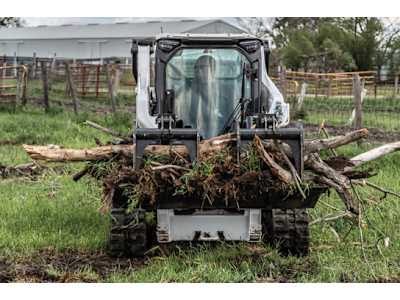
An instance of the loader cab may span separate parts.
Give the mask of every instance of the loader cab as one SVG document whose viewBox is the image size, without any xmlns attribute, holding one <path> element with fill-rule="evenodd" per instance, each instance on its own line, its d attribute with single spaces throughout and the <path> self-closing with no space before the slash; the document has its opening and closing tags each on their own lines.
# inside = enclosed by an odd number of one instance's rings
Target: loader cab
<svg viewBox="0 0 400 300">
<path fill-rule="evenodd" d="M 201 137 L 206 139 L 224 133 L 235 118 L 239 106 L 246 105 L 246 115 L 252 115 L 268 111 L 270 104 L 268 91 L 263 87 L 262 78 L 268 66 L 268 44 L 261 40 L 247 34 L 227 35 L 196 35 L 192 34 L 180 35 L 170 35 L 166 34 L 158 37 L 152 45 L 154 52 L 155 91 L 150 100 L 149 111 L 150 115 L 158 118 L 158 124 L 162 115 L 169 114 L 174 118 L 174 126 L 178 128 L 196 128 L 199 132 Z M 242 115 L 241 119 L 242 127 L 251 127 L 252 124 L 245 120 L 246 116 Z"/>
</svg>

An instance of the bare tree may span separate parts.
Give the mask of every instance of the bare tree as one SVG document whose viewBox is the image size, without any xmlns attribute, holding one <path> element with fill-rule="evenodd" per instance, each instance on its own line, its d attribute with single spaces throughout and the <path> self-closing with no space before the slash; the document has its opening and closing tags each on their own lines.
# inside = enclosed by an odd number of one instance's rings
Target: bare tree
<svg viewBox="0 0 400 300">
<path fill-rule="evenodd" d="M 376 56 L 376 63 L 378 74 L 378 78 L 380 78 L 381 73 L 383 66 L 388 64 L 393 63 L 393 59 L 398 48 L 400 39 L 400 18 L 381 18 L 384 25 L 384 29 L 378 40 L 379 42 L 379 49 Z"/>
<path fill-rule="evenodd" d="M 272 28 L 274 22 L 274 18 L 270 17 L 239 17 L 235 19 L 240 27 L 241 27 L 250 34 L 251 34 L 257 37 L 262 38 L 273 37 Z"/>
<path fill-rule="evenodd" d="M 19 27 L 23 25 L 23 21 L 19 18 L 15 17 L 1 17 L 0 20 L 0 27 Z"/>
</svg>

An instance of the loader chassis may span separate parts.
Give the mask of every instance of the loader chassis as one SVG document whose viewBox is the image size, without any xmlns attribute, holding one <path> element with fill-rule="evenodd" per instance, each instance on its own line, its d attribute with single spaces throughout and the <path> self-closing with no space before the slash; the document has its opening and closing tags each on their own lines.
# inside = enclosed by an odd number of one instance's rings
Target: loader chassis
<svg viewBox="0 0 400 300">
<path fill-rule="evenodd" d="M 136 170 L 142 167 L 145 148 L 150 145 L 183 145 L 187 147 L 191 161 L 195 161 L 198 156 L 198 143 L 203 139 L 226 133 L 236 134 L 237 142 L 236 149 L 238 156 L 249 145 L 256 135 L 263 140 L 279 140 L 290 146 L 293 154 L 293 163 L 301 177 L 303 170 L 303 130 L 301 126 L 288 127 L 288 106 L 283 100 L 282 96 L 267 75 L 268 63 L 268 46 L 263 41 L 247 35 L 164 35 L 153 41 L 133 42 L 133 73 L 138 83 L 137 110 L 137 120 L 135 133 L 136 147 L 134 162 Z M 304 254 L 308 253 L 308 218 L 306 209 L 314 207 L 324 189 L 312 188 L 307 191 L 307 200 L 295 193 L 288 195 L 275 191 L 268 192 L 249 199 L 245 197 L 231 202 L 216 198 L 211 206 L 200 199 L 183 195 L 176 196 L 166 192 L 157 196 L 155 207 L 143 206 L 130 214 L 123 211 L 126 204 L 121 194 L 115 193 L 112 214 L 113 223 L 110 236 L 110 252 L 115 255 L 143 255 L 155 229 L 158 242 L 165 243 L 176 241 L 210 241 L 221 240 L 266 241 L 279 242 L 284 249 L 292 253 Z M 227 103 L 231 110 L 226 112 L 225 90 L 232 92 L 231 88 L 212 93 L 229 81 L 232 87 L 232 80 L 236 80 L 237 84 L 241 84 L 240 99 L 229 99 L 235 103 Z M 229 116 L 219 113 L 217 118 L 207 117 L 205 122 L 200 120 L 205 101 L 216 101 L 225 108 L 223 112 Z M 148 55 L 155 46 L 155 95 L 149 92 L 149 72 L 139 59 L 149 61 Z M 144 214 L 147 210 L 155 212 L 157 223 L 156 229 L 149 228 L 144 219 Z M 217 61 L 219 53 L 227 53 L 241 63 L 239 67 L 232 62 L 225 60 Z M 204 96 L 196 98 L 199 89 L 196 85 L 210 90 L 210 81 L 214 82 L 211 90 Z M 168 66 L 172 59 L 184 61 L 180 68 Z M 172 69 L 174 83 L 167 81 L 168 68 Z M 210 69 L 214 72 L 211 77 L 204 77 Z M 190 88 L 191 102 L 185 96 Z M 196 61 L 190 61 L 190 55 L 196 56 Z M 189 106 L 198 108 L 193 111 L 188 110 Z M 220 63 L 219 71 L 215 71 L 217 63 Z M 203 85 L 198 82 L 207 79 Z M 222 52 L 218 49 L 231 49 Z M 208 122 L 213 122 L 213 126 L 209 126 Z"/>
</svg>

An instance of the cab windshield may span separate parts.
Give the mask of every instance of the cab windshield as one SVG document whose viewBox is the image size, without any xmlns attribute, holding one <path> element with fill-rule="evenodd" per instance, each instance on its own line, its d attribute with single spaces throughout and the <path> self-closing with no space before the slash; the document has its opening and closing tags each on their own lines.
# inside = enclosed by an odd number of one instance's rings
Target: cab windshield
<svg viewBox="0 0 400 300">
<path fill-rule="evenodd" d="M 209 138 L 221 134 L 228 120 L 239 102 L 240 98 L 249 98 L 251 84 L 250 79 L 243 75 L 249 62 L 245 56 L 235 49 L 223 48 L 225 49 L 190 49 L 181 49 L 170 59 L 166 66 L 166 89 L 172 89 L 175 93 L 175 110 L 177 118 L 182 120 L 185 127 L 197 128 L 203 138 Z"/>
</svg>

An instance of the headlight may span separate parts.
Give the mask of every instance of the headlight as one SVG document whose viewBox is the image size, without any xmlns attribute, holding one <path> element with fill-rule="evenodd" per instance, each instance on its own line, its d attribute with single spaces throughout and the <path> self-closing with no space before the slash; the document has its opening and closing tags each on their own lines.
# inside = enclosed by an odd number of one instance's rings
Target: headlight
<svg viewBox="0 0 400 300">
<path fill-rule="evenodd" d="M 165 39 L 158 41 L 158 46 L 161 50 L 165 52 L 169 52 L 173 50 L 175 48 L 179 46 L 180 42 L 176 40 L 168 39 Z"/>
</svg>

